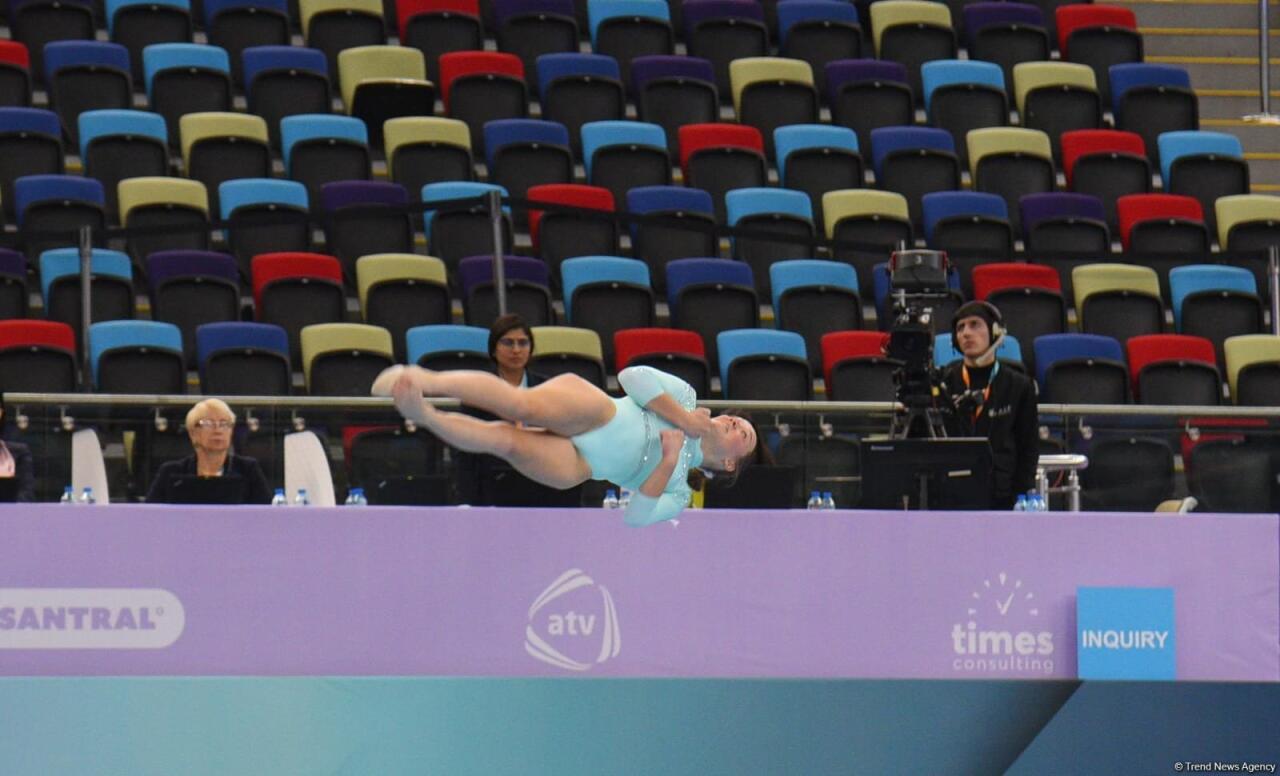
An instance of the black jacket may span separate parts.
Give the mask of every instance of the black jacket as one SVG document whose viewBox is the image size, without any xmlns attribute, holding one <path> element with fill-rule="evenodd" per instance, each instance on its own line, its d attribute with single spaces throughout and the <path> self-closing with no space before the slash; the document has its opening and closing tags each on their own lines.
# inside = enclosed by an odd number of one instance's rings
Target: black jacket
<svg viewBox="0 0 1280 776">
<path fill-rule="evenodd" d="M 495 473 L 500 470 L 508 477 L 523 477 L 517 473 L 506 471 L 511 468 L 506 461 L 494 456 L 483 454 L 476 454 L 453 450 L 450 457 L 453 462 L 454 479 L 457 502 L 477 506 L 492 505 L 491 489 Z M 462 405 L 461 412 L 481 420 L 490 421 L 499 419 L 497 416 L 474 407 Z M 548 378 L 526 368 L 526 387 L 531 388 L 543 382 Z"/>
<path fill-rule="evenodd" d="M 35 500 L 35 486 L 33 460 L 29 447 L 21 443 L 5 441 L 0 441 L 7 448 L 14 459 L 15 468 L 14 477 L 17 481 L 16 502 L 31 502 Z"/>
<path fill-rule="evenodd" d="M 197 475 L 196 460 L 195 455 L 185 458 L 167 462 L 161 465 L 150 488 L 146 499 L 147 503 L 184 503 L 181 487 L 175 487 L 181 477 Z M 239 477 L 246 481 L 244 504 L 271 504 L 272 493 L 267 484 L 265 476 L 256 459 L 232 454 L 228 458 L 223 476 L 229 478 Z"/>
<path fill-rule="evenodd" d="M 1002 364 L 991 385 L 991 390 L 975 420 L 971 405 L 954 413 L 947 424 L 948 433 L 953 436 L 987 437 L 990 442 L 993 456 L 993 509 L 1011 509 L 1019 495 L 1033 488 L 1039 453 L 1038 412 L 1034 385 L 1027 376 L 1007 364 Z M 956 398 L 967 391 L 960 361 L 948 366 L 944 372 L 945 393 Z M 970 371 L 972 384 L 976 389 L 985 384 L 989 369 Z"/>
</svg>

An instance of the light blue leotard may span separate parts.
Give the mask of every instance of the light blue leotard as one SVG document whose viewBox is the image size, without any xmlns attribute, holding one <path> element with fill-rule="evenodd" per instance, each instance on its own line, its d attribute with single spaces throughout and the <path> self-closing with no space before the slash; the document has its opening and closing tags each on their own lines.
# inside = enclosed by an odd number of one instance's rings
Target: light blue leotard
<svg viewBox="0 0 1280 776">
<path fill-rule="evenodd" d="M 627 524 L 644 525 L 674 518 L 687 506 L 692 491 L 687 484 L 688 471 L 703 461 L 700 439 L 686 438 L 677 464 L 660 498 L 650 498 L 639 492 L 639 488 L 662 460 L 660 431 L 676 428 L 644 407 L 663 392 L 671 395 L 683 409 L 691 411 L 696 407 L 696 393 L 691 386 L 678 378 L 650 367 L 625 368 L 618 376 L 620 385 L 627 395 L 612 400 L 615 405 L 615 416 L 605 425 L 570 439 L 591 468 L 593 479 L 607 480 L 634 491 L 625 515 Z"/>
</svg>

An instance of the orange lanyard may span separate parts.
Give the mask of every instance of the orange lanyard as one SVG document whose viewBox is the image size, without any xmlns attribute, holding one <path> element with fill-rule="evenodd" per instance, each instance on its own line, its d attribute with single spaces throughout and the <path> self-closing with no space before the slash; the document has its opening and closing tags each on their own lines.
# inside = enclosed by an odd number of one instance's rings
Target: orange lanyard
<svg viewBox="0 0 1280 776">
<path fill-rule="evenodd" d="M 999 371 L 999 360 L 995 361 L 987 383 L 982 392 L 983 402 L 974 412 L 973 419 L 976 422 L 985 407 L 990 396 L 992 384 Z M 966 365 L 962 365 L 962 378 L 967 390 L 970 388 L 970 376 Z"/>
</svg>

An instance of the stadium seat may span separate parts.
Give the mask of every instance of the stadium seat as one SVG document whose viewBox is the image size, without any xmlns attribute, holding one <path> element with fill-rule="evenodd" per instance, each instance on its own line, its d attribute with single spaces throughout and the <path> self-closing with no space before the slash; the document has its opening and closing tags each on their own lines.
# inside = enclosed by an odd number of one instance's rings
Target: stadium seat
<svg viewBox="0 0 1280 776">
<path fill-rule="evenodd" d="M 288 0 L 202 0 L 205 34 L 209 44 L 224 49 L 228 54 L 233 82 L 239 88 L 245 84 L 242 54 L 249 48 L 265 46 L 288 46 L 290 42 L 290 16 Z"/>
<path fill-rule="evenodd" d="M 208 195 L 204 184 L 188 179 L 164 177 L 127 178 L 119 183 L 117 191 L 121 223 L 129 229 L 171 228 L 176 231 L 155 234 L 133 233 L 126 241 L 127 249 L 137 268 L 145 267 L 149 255 L 160 250 L 207 250 L 210 244 Z"/>
<path fill-rule="evenodd" d="M 77 248 L 62 248 L 47 251 L 40 255 L 39 272 L 46 319 L 68 323 L 79 339 L 81 331 L 80 257 Z M 125 254 L 113 250 L 93 249 L 91 256 L 91 318 L 94 322 L 134 318 L 133 274 L 129 259 Z"/>
<path fill-rule="evenodd" d="M 129 53 L 123 46 L 109 42 L 69 40 L 49 42 L 44 53 L 45 81 L 50 107 L 58 114 L 70 146 L 78 146 L 78 116 L 86 110 L 129 109 L 133 107 L 132 82 Z"/>
<path fill-rule="evenodd" d="M 368 136 L 364 122 L 352 117 L 312 114 L 286 116 L 280 123 L 282 152 L 286 176 L 306 185 L 309 199 L 314 205 L 319 205 L 323 185 L 330 182 L 368 180 L 372 178 L 372 170 Z"/>
<path fill-rule="evenodd" d="M 23 251 L 30 257 L 37 257 L 46 250 L 78 244 L 77 231 L 86 226 L 91 229 L 91 238 L 95 246 L 105 247 L 105 197 L 103 187 L 96 179 L 65 175 L 35 175 L 21 177 L 14 182 L 14 193 L 18 227 Z M 42 232 L 62 232 L 62 238 L 38 235 Z"/>
<path fill-rule="evenodd" d="M 819 116 L 819 100 L 811 68 L 804 60 L 762 56 L 736 59 L 729 64 L 730 82 L 737 121 L 759 130 L 765 143 L 767 156 L 773 157 L 774 132 L 777 128 L 788 125 L 817 123 Z"/>
<path fill-rule="evenodd" d="M 529 364 L 531 370 L 547 377 L 552 377 L 568 373 L 575 374 L 602 389 L 606 386 L 601 336 L 594 330 L 564 326 L 544 326 L 532 326 L 532 331 L 535 348 Z"/>
<path fill-rule="evenodd" d="M 825 69 L 828 63 L 844 60 L 858 59 L 863 56 L 863 34 L 857 10 L 852 3 L 829 3 L 822 0 L 790 0 L 778 4 L 777 8 L 780 56 L 805 60 L 811 67 L 815 86 L 824 99 L 827 92 Z"/>
<path fill-rule="evenodd" d="M 629 366 L 651 366 L 674 375 L 690 384 L 698 396 L 707 396 L 710 392 L 710 369 L 705 357 L 705 346 L 701 336 L 694 332 L 668 328 L 640 328 L 615 332 L 614 340 L 615 366 L 618 372 Z"/>
<path fill-rule="evenodd" d="M 688 56 L 650 55 L 635 58 L 631 68 L 631 86 L 634 93 L 638 119 L 655 124 L 662 128 L 666 138 L 668 152 L 674 157 L 679 153 L 678 132 L 682 125 L 713 123 L 719 120 L 719 93 L 716 87 L 714 69 L 709 60 Z"/>
<path fill-rule="evenodd" d="M 549 273 L 545 264 L 538 259 L 520 256 L 503 256 L 508 312 L 518 314 L 531 326 L 553 325 L 556 320 L 551 298 Z M 468 325 L 489 327 L 498 316 L 498 310 L 493 269 L 494 257 L 490 254 L 463 258 L 458 265 L 457 272 L 463 301 L 464 317 Z"/>
<path fill-rule="evenodd" d="M 1082 507 L 1088 511 L 1119 511 L 1150 512 L 1161 502 L 1173 496 L 1175 488 L 1175 476 L 1173 452 L 1168 442 L 1158 438 L 1123 435 L 1097 439 L 1088 447 L 1089 467 L 1081 474 L 1082 494 Z"/>
<path fill-rule="evenodd" d="M 602 121 L 584 124 L 581 129 L 581 145 L 587 183 L 610 190 L 615 202 L 624 200 L 630 188 L 649 186 L 664 186 L 671 183 L 671 163 L 663 130 L 656 124 L 626 121 Z"/>
<path fill-rule="evenodd" d="M 720 332 L 716 337 L 723 398 L 732 400 L 806 401 L 812 399 L 812 378 L 804 338 L 795 332 L 760 329 L 741 329 Z"/>
<path fill-rule="evenodd" d="M 414 116 L 389 119 L 384 126 L 384 144 L 388 178 L 405 188 L 413 198 L 418 199 L 423 186 L 431 183 L 475 180 L 475 171 L 471 152 L 470 133 L 465 123 L 451 118 Z"/>
<path fill-rule="evenodd" d="M 536 89 L 539 85 L 536 69 L 536 61 L 541 55 L 577 52 L 579 47 L 579 30 L 573 0 L 492 0 L 496 27 L 496 41 L 499 50 L 514 54 L 521 59 L 529 88 Z"/>
<path fill-rule="evenodd" d="M 258 178 L 227 181 L 219 185 L 219 203 L 221 219 L 229 223 L 226 231 L 228 246 L 235 256 L 243 279 L 250 279 L 252 258 L 258 254 L 284 252 L 307 252 L 311 246 L 311 232 L 308 220 L 309 205 L 306 188 L 303 184 L 293 181 Z"/>
<path fill-rule="evenodd" d="M 435 87 L 426 77 L 425 63 L 421 52 L 406 46 L 370 45 L 344 49 L 338 55 L 338 72 L 342 98 L 347 114 L 365 122 L 371 146 L 383 146 L 383 130 L 385 121 L 405 116 L 430 116 L 434 111 Z"/>
<path fill-rule="evenodd" d="M 859 149 L 871 149 L 871 133 L 875 128 L 905 126 L 915 123 L 915 99 L 908 81 L 906 67 L 899 63 L 872 59 L 835 61 L 826 66 L 825 74 L 828 100 L 833 124 L 853 129 L 858 135 Z"/>
<path fill-rule="evenodd" d="M 852 264 L 857 269 L 859 288 L 872 288 L 871 266 L 881 261 L 901 244 L 912 245 L 914 240 L 907 199 L 903 195 L 895 192 L 868 190 L 847 190 L 829 192 L 823 196 L 823 212 L 827 239 L 848 243 L 833 247 L 834 259 Z"/>
<path fill-rule="evenodd" d="M 706 190 L 712 197 L 718 223 L 725 223 L 724 195 L 731 189 L 765 187 L 768 180 L 763 141 L 760 131 L 753 127 L 717 123 L 682 126 L 679 131 L 681 166 L 684 172 L 684 185 Z"/>
<path fill-rule="evenodd" d="M 606 364 L 614 364 L 614 334 L 622 330 L 653 327 L 655 320 L 654 296 L 648 266 L 641 260 L 599 255 L 569 258 L 560 265 L 566 323 L 579 328 L 589 329 L 599 334 Z"/>
<path fill-rule="evenodd" d="M 567 128 L 555 122 L 529 119 L 502 119 L 487 122 L 484 127 L 484 147 L 489 181 L 505 188 L 515 197 L 525 198 L 530 187 L 545 184 L 565 184 L 573 182 L 574 166 Z M 527 211 L 516 210 L 517 222 L 524 223 L 527 218 Z"/>
<path fill-rule="evenodd" d="M 592 52 L 615 58 L 619 65 L 622 83 L 631 83 L 633 61 L 641 57 L 671 55 L 674 51 L 674 37 L 668 4 L 662 0 L 588 0 L 587 4 Z M 655 120 L 642 114 L 642 120 Z"/>
<path fill-rule="evenodd" d="M 1057 185 L 1051 145 L 1048 137 L 1043 131 L 1021 128 L 983 128 L 968 132 L 969 165 L 974 190 L 997 194 L 1005 199 L 1011 216 L 1018 213 L 1019 198 L 1028 194 L 1052 192 Z M 1014 229 L 1020 226 L 1015 218 Z"/>
<path fill-rule="evenodd" d="M 816 124 L 802 124 L 780 127 L 774 131 L 775 154 L 779 183 L 783 188 L 801 191 L 807 194 L 816 217 L 815 226 L 820 230 L 825 229 L 821 217 L 821 200 L 825 192 L 863 187 L 865 181 L 863 161 L 859 151 L 857 136 L 850 128 Z M 784 5 L 809 2 L 809 0 L 794 0 Z"/>
<path fill-rule="evenodd" d="M 1280 337 L 1268 334 L 1233 336 L 1225 341 L 1224 346 L 1226 369 L 1232 397 L 1235 404 L 1241 406 L 1280 406 Z"/>
<path fill-rule="evenodd" d="M 286 46 L 261 46 L 247 49 L 242 54 L 242 68 L 248 112 L 263 117 L 268 126 L 272 145 L 275 149 L 281 146 L 280 130 L 282 118 L 295 115 L 324 114 L 331 112 L 330 84 L 328 64 L 323 53 L 315 49 Z"/>
<path fill-rule="evenodd" d="M 28 293 L 26 280 L 28 268 L 27 260 L 21 253 L 5 248 L 0 248 L 0 320 L 5 320 L 26 318 L 28 314 Z"/>
<path fill-rule="evenodd" d="M 666 288 L 666 266 L 671 260 L 718 255 L 718 240 L 712 230 L 715 226 L 714 211 L 711 195 L 699 189 L 671 186 L 635 187 L 627 192 L 627 210 L 637 215 L 646 215 L 650 218 L 631 224 L 631 238 L 634 255 L 648 264 L 655 290 L 662 295 Z"/>
<path fill-rule="evenodd" d="M 1245 251 L 1251 254 L 1232 256 L 1232 263 L 1250 270 L 1254 275 L 1260 292 L 1264 299 L 1270 299 L 1267 248 L 1280 240 L 1280 198 L 1270 195 L 1249 195 L 1222 197 L 1215 204 L 1219 244 L 1222 249 L 1228 251 Z"/>
<path fill-rule="evenodd" d="M 0 320 L 0 394 L 30 392 L 59 393 L 71 393 L 77 390 L 77 364 L 75 334 L 67 323 L 56 321 L 28 320 Z"/>
<path fill-rule="evenodd" d="M 299 0 L 299 11 L 302 35 L 306 46 L 321 51 L 326 58 L 329 73 L 339 72 L 338 56 L 341 51 L 353 47 L 381 45 L 386 42 L 386 25 L 382 0 Z"/>
<path fill-rule="evenodd" d="M 962 14 L 964 35 L 970 59 L 992 62 L 1001 67 L 1006 86 L 1014 83 L 1016 66 L 1025 63 L 1041 63 L 1050 59 L 1050 42 L 1045 30 L 1042 11 L 1033 5 L 1021 3 L 977 2 L 964 4 Z"/>
<path fill-rule="evenodd" d="M 729 225 L 736 228 L 763 231 L 785 237 L 785 239 L 768 239 L 740 236 L 731 239 L 731 256 L 750 265 L 761 295 L 767 298 L 771 296 L 769 277 L 771 264 L 782 260 L 806 258 L 814 255 L 814 229 L 811 205 L 808 196 L 802 192 L 776 188 L 745 188 L 728 191 L 726 195 L 727 220 Z"/>
<path fill-rule="evenodd" d="M 1276 509 L 1276 470 L 1274 462 L 1274 446 L 1270 440 L 1255 438 L 1231 438 L 1202 441 L 1193 448 L 1186 464 L 1189 491 L 1198 501 L 1198 511 L 1218 513 L 1273 513 Z"/>
<path fill-rule="evenodd" d="M 46 44 L 61 40 L 94 40 L 96 32 L 94 5 L 87 0 L 29 0 L 21 3 L 11 3 L 8 8 L 7 19 L 12 40 L 24 46 L 28 54 L 28 71 L 33 81 L 43 79 L 43 51 Z"/>
<path fill-rule="evenodd" d="M 165 118 L 170 146 L 176 148 L 179 138 L 179 120 L 184 114 L 200 112 L 230 112 L 233 108 L 233 101 L 229 59 L 225 50 L 212 46 L 188 43 L 166 43 L 148 46 L 143 53 L 146 91 L 150 109 Z"/>
<path fill-rule="evenodd" d="M 1022 342 L 1030 344 L 1042 335 L 1066 333 L 1067 327 L 1066 306 L 1058 273 L 1053 267 L 1019 263 L 991 263 L 975 267 L 972 274 L 973 298 L 990 302 L 1001 311 L 1005 328 Z M 1034 347 L 1023 348 L 1023 361 L 1031 374 L 1036 374 Z"/>
<path fill-rule="evenodd" d="M 169 174 L 168 132 L 163 117 L 157 114 L 139 111 L 106 110 L 84 112 L 79 116 L 80 153 L 84 174 L 100 181 L 104 189 L 108 219 L 118 221 L 118 184 L 122 180 L 134 177 L 161 177 Z"/>
<path fill-rule="evenodd" d="M 766 56 L 769 52 L 769 36 L 765 23 L 763 7 L 749 0 L 687 0 L 682 5 L 684 41 L 690 55 L 706 59 L 712 63 L 719 94 L 722 100 L 732 92 L 730 64 L 734 60 Z"/>
<path fill-rule="evenodd" d="M 528 102 L 524 68 L 520 59 L 513 54 L 478 51 L 456 51 L 441 55 L 439 59 L 439 88 L 446 115 L 466 123 L 471 133 L 471 147 L 476 153 L 484 150 L 483 128 L 486 122 L 494 120 L 526 118 L 528 111 Z"/>
<path fill-rule="evenodd" d="M 94 390 L 103 393 L 128 394 L 182 394 L 186 392 L 186 374 L 182 350 L 181 334 L 175 325 L 163 322 L 136 320 L 115 320 L 93 323 L 89 328 L 90 365 Z"/>
<path fill-rule="evenodd" d="M 1170 194 L 1192 196 L 1200 201 L 1207 225 L 1212 233 L 1216 230 L 1216 202 L 1220 197 L 1250 194 L 1250 178 L 1249 169 L 1240 140 L 1233 135 L 1220 132 L 1190 131 L 1176 131 L 1161 134 L 1158 139 L 1163 189 Z"/>
<path fill-rule="evenodd" d="M 1102 129 L 1066 131 L 1061 137 L 1062 165 L 1068 190 L 1098 197 L 1106 209 L 1107 222 L 1114 229 L 1119 225 L 1115 204 L 1119 197 L 1131 194 L 1146 194 L 1152 192 L 1152 175 L 1142 137 L 1136 133 Z"/>
<path fill-rule="evenodd" d="M 1103 202 L 1097 196 L 1074 193 L 1042 193 L 1026 195 L 1019 200 L 1025 250 L 1029 253 L 1074 253 L 1103 256 L 1110 252 L 1110 236 Z"/>
<path fill-rule="evenodd" d="M 210 205 L 215 210 L 219 209 L 217 194 L 222 183 L 234 179 L 271 178 L 272 162 L 267 125 L 261 117 L 238 113 L 188 113 L 179 119 L 179 131 L 185 175 L 204 184 L 211 197 Z"/>
<path fill-rule="evenodd" d="M 483 51 L 484 37 L 479 3 L 475 0 L 396 0 L 397 28 L 401 45 L 416 49 L 423 54 L 428 78 L 434 81 L 439 79 L 438 59 L 441 55 L 457 51 Z"/>
<path fill-rule="evenodd" d="M 1040 403 L 1098 404 L 1123 404 L 1128 402 L 1129 378 L 1121 343 L 1112 337 L 1090 334 L 1051 334 L 1037 337 L 1033 344 Z"/>
<path fill-rule="evenodd" d="M 802 259 L 776 262 L 770 268 L 773 307 L 777 329 L 799 333 L 803 338 L 812 374 L 822 372 L 822 339 L 829 332 L 861 329 L 863 325 L 862 306 L 856 273 L 852 267 L 840 262 Z"/>
<path fill-rule="evenodd" d="M 370 505 L 400 505 L 411 506 L 448 504 L 449 476 L 440 473 L 444 446 L 436 436 L 425 430 L 410 431 L 402 425 L 381 427 L 346 426 L 343 430 L 343 445 L 348 474 L 348 487 L 363 487 Z"/>
<path fill-rule="evenodd" d="M 450 273 L 455 271 L 461 259 L 470 256 L 494 252 L 492 220 L 488 210 L 487 196 L 495 191 L 505 198 L 508 192 L 502 187 L 487 183 L 471 182 L 444 182 L 429 184 L 422 188 L 421 197 L 426 204 L 471 198 L 482 198 L 469 207 L 444 210 L 428 209 L 424 212 L 424 230 L 431 254 L 443 260 Z M 503 250 L 509 250 L 511 243 L 510 209 L 503 205 Z"/>
<path fill-rule="evenodd" d="M 1081 332 L 1112 337 L 1122 342 L 1133 336 L 1162 333 L 1164 318 L 1159 281 L 1155 272 L 1152 268 L 1125 264 L 1098 263 L 1074 267 L 1072 275 L 1075 304 Z"/>
<path fill-rule="evenodd" d="M 719 365 L 715 339 L 720 331 L 759 327 L 759 305 L 750 265 L 732 260 L 691 258 L 673 261 L 667 264 L 667 295 L 672 327 L 696 332 L 702 337 L 709 365 L 715 368 Z"/>
<path fill-rule="evenodd" d="M 921 66 L 924 105 L 930 126 L 942 128 L 951 134 L 962 164 L 967 164 L 966 138 L 971 130 L 987 127 L 1003 127 L 1009 123 L 1009 108 L 1002 69 L 993 63 L 973 60 L 944 59 L 927 62 Z"/>
<path fill-rule="evenodd" d="M 145 49 L 151 45 L 190 44 L 193 26 L 188 0 L 165 0 L 161 2 L 144 2 L 140 0 L 108 0 L 104 3 L 109 39 L 127 49 L 130 56 L 133 81 L 142 81 L 145 65 Z"/>
<path fill-rule="evenodd" d="M 240 290 L 239 273 L 234 258 L 228 254 L 203 251 L 176 250 L 152 252 L 147 261 L 152 320 L 175 324 L 182 335 L 184 362 L 188 367 L 198 364 L 195 334 L 197 328 L 206 323 L 237 321 L 240 316 Z"/>
<path fill-rule="evenodd" d="M 493 367 L 487 349 L 489 332 L 487 328 L 458 325 L 425 325 L 412 328 L 406 334 L 406 349 L 408 363 L 436 370 L 463 369 L 490 371 Z"/>
<path fill-rule="evenodd" d="M 1256 280 L 1249 270 L 1239 267 L 1203 264 L 1178 267 L 1169 272 L 1170 297 L 1177 331 L 1183 334 L 1208 338 L 1214 345 L 1217 359 L 1220 364 L 1225 362 L 1223 344 L 1228 337 L 1262 333 L 1264 329 L 1263 303 L 1257 292 Z"/>
<path fill-rule="evenodd" d="M 383 181 L 339 181 L 325 184 L 321 189 L 321 208 L 325 215 L 326 249 L 340 261 L 349 284 L 354 286 L 356 260 L 362 256 L 383 253 L 412 253 L 414 245 L 413 230 L 407 211 L 408 195 L 399 184 Z"/>
<path fill-rule="evenodd" d="M 366 324 L 338 323 L 321 323 L 304 326 L 300 332 L 303 372 L 308 393 L 314 396 L 368 396 L 374 381 L 381 372 L 395 363 L 390 333 L 383 328 Z"/>
<path fill-rule="evenodd" d="M 997 348 L 997 353 L 1002 364 L 1007 367 L 1026 374 L 1028 367 L 1024 360 L 1024 354 L 1019 339 L 1012 334 L 1005 334 Z M 934 365 L 940 369 L 963 359 L 963 353 L 952 345 L 952 333 L 945 331 L 935 334 L 934 345 Z"/>
<path fill-rule="evenodd" d="M 1065 167 L 1061 137 L 1068 132 L 1100 129 L 1103 125 L 1103 105 L 1098 91 L 1094 72 L 1086 66 L 1072 62 L 1022 62 L 1013 68 L 1012 80 L 1020 122 L 1023 127 L 1044 131 L 1050 138 L 1055 158 Z"/>
<path fill-rule="evenodd" d="M 295 366 L 301 367 L 299 333 L 306 326 L 317 323 L 341 322 L 345 320 L 346 306 L 341 265 L 335 257 L 320 254 L 296 252 L 261 254 L 253 257 L 251 266 L 256 318 L 258 322 L 278 325 L 287 332 L 290 355 Z"/>
<path fill-rule="evenodd" d="M 449 324 L 452 318 L 452 306 L 444 263 L 435 257 L 407 254 L 386 253 L 361 256 L 356 262 L 355 267 L 362 319 L 365 323 L 383 328 L 390 332 L 397 362 L 405 362 L 405 333 L 415 326 Z"/>
<path fill-rule="evenodd" d="M 291 391 L 291 377 L 288 336 L 282 327 L 271 324 L 242 322 L 207 323 L 196 330 L 196 343 L 202 393 L 216 395 L 242 395 L 287 396 Z"/>
<path fill-rule="evenodd" d="M 1138 403 L 1150 405 L 1216 405 L 1222 403 L 1222 380 L 1218 371 L 1213 343 L 1204 338 L 1178 334 L 1156 334 L 1131 337 L 1126 343 L 1127 358 L 1132 381 L 1133 395 Z"/>
<path fill-rule="evenodd" d="M 536 64 L 542 118 L 564 125 L 568 131 L 571 146 L 576 158 L 582 159 L 581 129 L 586 124 L 599 121 L 620 121 L 626 119 L 626 96 L 618 63 L 610 57 L 598 54 L 570 53 L 550 53 L 538 57 Z"/>
<path fill-rule="evenodd" d="M 1165 132 L 1199 129 L 1199 113 L 1198 100 L 1191 87 L 1189 74 L 1183 69 L 1173 65 L 1138 63 L 1113 65 L 1110 77 L 1112 86 L 1111 101 L 1116 130 L 1135 132 L 1141 136 L 1150 161 L 1155 165 L 1157 161 L 1159 135 Z"/>
<path fill-rule="evenodd" d="M 918 228 L 922 221 L 921 197 L 930 192 L 960 190 L 961 169 L 953 137 L 943 128 L 905 127 L 881 127 L 871 131 L 871 148 L 877 186 L 882 189 L 902 195 L 908 205 L 911 223 Z"/>
<path fill-rule="evenodd" d="M 888 359 L 885 353 L 888 337 L 886 333 L 869 331 L 840 331 L 825 334 L 821 341 L 826 398 L 832 401 L 893 401 L 896 394 L 894 374 L 901 365 Z"/>
<path fill-rule="evenodd" d="M 878 58 L 903 64 L 907 72 L 907 82 L 920 102 L 923 94 L 920 70 L 922 63 L 937 60 L 955 59 L 957 52 L 957 44 L 950 11 L 945 4 L 923 0 L 883 0 L 871 4 L 870 11 L 873 38 Z"/>
<path fill-rule="evenodd" d="M 1128 8 L 1099 4 L 1074 4 L 1058 7 L 1055 12 L 1059 51 L 1063 60 L 1087 65 L 1094 71 L 1101 96 L 1105 101 L 1115 91 L 1109 81 L 1109 69 L 1112 65 L 1143 62 L 1143 40 L 1138 31 L 1134 12 Z"/>
<path fill-rule="evenodd" d="M 999 195 L 976 192 L 952 191 L 939 191 L 923 195 L 922 202 L 924 233 L 927 244 L 934 249 L 947 251 L 952 266 L 960 272 L 962 287 L 968 297 L 972 291 L 971 273 L 979 265 L 993 261 L 1006 260 L 1011 257 L 1013 250 L 1013 232 L 1009 222 L 1007 205 Z"/>
<path fill-rule="evenodd" d="M 0 201 L 5 219 L 11 221 L 16 214 L 13 184 L 16 179 L 24 176 L 46 174 L 62 174 L 64 170 L 63 146 L 61 141 L 62 129 L 57 115 L 50 111 L 33 108 L 0 108 Z"/>
<path fill-rule="evenodd" d="M 1204 222 L 1200 202 L 1194 197 L 1165 194 L 1135 194 L 1121 197 L 1117 200 L 1117 213 L 1124 248 L 1133 255 L 1131 260 L 1151 267 L 1158 272 L 1163 293 L 1168 293 L 1168 273 L 1174 267 L 1196 263 L 1198 256 L 1208 252 L 1210 248 L 1209 230 Z"/>
<path fill-rule="evenodd" d="M 0 41 L 0 107 L 29 107 L 31 103 L 31 92 L 30 59 L 27 48 L 24 44 L 15 40 Z"/>
<path fill-rule="evenodd" d="M 619 231 L 617 223 L 610 217 L 593 216 L 582 212 L 561 212 L 530 209 L 529 214 L 529 229 L 534 253 L 547 264 L 553 279 L 559 279 L 561 264 L 564 260 L 579 256 L 611 256 L 619 253 Z M 531 203 L 543 202 L 550 204 L 610 213 L 615 209 L 613 195 L 606 189 L 578 184 L 546 184 L 530 187 L 527 196 Z"/>
</svg>

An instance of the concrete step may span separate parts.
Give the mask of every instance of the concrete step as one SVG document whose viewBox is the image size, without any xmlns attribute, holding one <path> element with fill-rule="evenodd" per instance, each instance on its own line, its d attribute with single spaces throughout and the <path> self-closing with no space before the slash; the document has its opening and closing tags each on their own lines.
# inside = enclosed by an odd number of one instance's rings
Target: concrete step
<svg viewBox="0 0 1280 776">
<path fill-rule="evenodd" d="M 1227 27 L 1139 27 L 1144 41 L 1144 52 L 1147 57 L 1184 55 L 1192 53 L 1201 56 L 1258 57 L 1258 34 L 1255 26 L 1241 28 Z M 1270 30 L 1270 44 L 1272 52 L 1280 54 L 1280 28 Z"/>
<path fill-rule="evenodd" d="M 1192 86 L 1198 89 L 1210 89 L 1257 90 L 1259 80 L 1258 56 L 1254 55 L 1234 57 L 1183 54 L 1179 55 L 1149 55 L 1144 60 L 1150 63 L 1171 64 L 1184 68 L 1189 74 Z M 1280 85 L 1280 57 L 1273 55 L 1270 61 L 1270 75 L 1272 82 Z"/>
<path fill-rule="evenodd" d="M 1258 3 L 1253 0 L 1133 0 L 1108 0 L 1114 4 L 1130 8 L 1135 14 L 1139 27 L 1226 28 L 1256 28 L 1258 24 Z M 1280 0 L 1269 0 L 1269 21 L 1272 29 L 1280 29 Z"/>
<path fill-rule="evenodd" d="M 1251 89 L 1196 89 L 1202 118 L 1238 119 L 1248 115 L 1259 113 L 1261 109 L 1259 91 L 1256 87 Z M 1275 112 L 1280 111 L 1280 89 L 1272 88 L 1271 93 L 1271 110 Z"/>
</svg>

